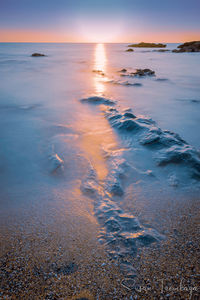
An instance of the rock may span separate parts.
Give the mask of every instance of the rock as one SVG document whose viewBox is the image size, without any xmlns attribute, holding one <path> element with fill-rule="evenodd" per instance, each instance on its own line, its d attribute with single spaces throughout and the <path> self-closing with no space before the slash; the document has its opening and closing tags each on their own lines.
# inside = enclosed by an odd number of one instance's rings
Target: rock
<svg viewBox="0 0 200 300">
<path fill-rule="evenodd" d="M 170 81 L 166 78 L 157 78 L 156 81 L 164 82 L 165 81 Z"/>
<path fill-rule="evenodd" d="M 35 57 L 43 57 L 47 55 L 44 54 L 38 53 L 34 53 L 30 56 Z"/>
<path fill-rule="evenodd" d="M 146 69 L 148 68 L 144 69 L 137 69 L 136 72 L 131 73 L 131 75 L 138 76 L 153 76 L 155 75 L 155 71 L 154 71 L 150 69 Z"/>
<path fill-rule="evenodd" d="M 113 105 L 115 104 L 115 102 L 109 99 L 107 99 L 103 97 L 94 96 L 92 97 L 84 98 L 79 101 L 83 102 L 87 102 L 89 103 L 99 105 L 97 104 Z"/>
<path fill-rule="evenodd" d="M 147 48 L 165 48 L 166 46 L 165 44 L 157 43 L 158 44 L 154 43 L 148 43 L 143 42 L 136 44 L 132 44 L 128 45 L 128 47 L 132 47 Z"/>
<path fill-rule="evenodd" d="M 130 48 L 131 49 L 127 49 L 126 52 L 134 52 L 134 50 Z"/>
<path fill-rule="evenodd" d="M 164 131 L 154 130 L 150 130 L 150 132 L 146 134 L 143 138 L 140 139 L 140 143 L 143 145 L 159 146 L 164 147 L 169 147 L 175 145 L 179 145 L 181 146 L 187 143 L 182 139 L 181 139 L 179 135 L 172 132 L 166 130 Z"/>
<path fill-rule="evenodd" d="M 167 49 L 161 49 L 157 50 L 153 50 L 153 52 L 169 52 L 171 50 Z"/>
<path fill-rule="evenodd" d="M 158 165 L 163 166 L 170 164 L 184 164 L 190 167 L 193 172 L 193 176 L 198 179 L 200 179 L 200 152 L 193 148 L 193 147 L 186 144 L 184 144 L 179 146 L 175 145 L 170 147 L 165 150 L 160 151 L 156 158 Z"/>
<path fill-rule="evenodd" d="M 194 41 L 190 42 L 187 42 L 178 46 L 177 49 L 172 50 L 172 52 L 176 53 L 189 52 L 200 52 L 200 41 Z"/>
<path fill-rule="evenodd" d="M 105 114 L 112 127 L 117 128 L 118 130 L 130 132 L 129 131 L 139 130 L 144 128 L 145 127 L 141 124 L 139 124 L 140 120 L 141 119 L 136 118 L 134 114 L 130 111 L 126 111 L 122 114 L 121 114 L 116 110 L 113 111 L 107 110 Z"/>
<path fill-rule="evenodd" d="M 136 83 L 132 83 L 128 81 L 113 80 L 109 80 L 111 81 L 107 81 L 107 83 L 118 85 L 127 86 L 135 86 L 138 87 L 143 85 L 141 83 L 137 83 L 136 81 Z"/>
<path fill-rule="evenodd" d="M 124 117 L 134 119 L 137 117 L 131 112 L 125 112 L 124 115 Z"/>
<path fill-rule="evenodd" d="M 93 70 L 92 72 L 96 73 L 102 76 L 105 76 L 104 72 L 101 70 Z"/>
<path fill-rule="evenodd" d="M 137 130 L 135 129 L 140 129 L 140 125 L 138 123 L 131 119 L 127 119 L 121 120 L 120 118 L 119 122 L 117 122 L 112 124 L 113 126 L 114 127 L 115 127 L 121 130 L 130 131 Z"/>
<path fill-rule="evenodd" d="M 125 68 L 119 71 L 120 72 L 127 72 L 127 70 Z"/>
</svg>

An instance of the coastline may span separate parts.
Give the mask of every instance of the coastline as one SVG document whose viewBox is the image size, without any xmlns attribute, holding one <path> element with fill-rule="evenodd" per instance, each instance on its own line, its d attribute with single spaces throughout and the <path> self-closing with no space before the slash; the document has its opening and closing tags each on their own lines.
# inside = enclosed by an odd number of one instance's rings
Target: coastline
<svg viewBox="0 0 200 300">
<path fill-rule="evenodd" d="M 134 52 L 138 60 L 132 61 L 121 45 L 105 48 L 101 45 L 81 48 L 41 48 L 41 53 L 49 54 L 44 58 L 31 58 L 27 48 L 20 50 L 21 44 L 16 52 L 11 48 L 1 62 L 5 76 L 0 86 L 2 90 L 0 110 L 0 127 L 5 129 L 0 132 L 0 171 L 1 209 L 0 218 L 2 246 L 1 251 L 1 297 L 12 299 L 146 299 L 194 299 L 199 292 L 198 245 L 199 238 L 198 219 L 199 213 L 198 143 L 196 135 L 198 120 L 198 88 L 199 69 L 187 75 L 176 67 L 184 63 L 183 71 L 190 65 L 197 66 L 198 60 L 192 54 L 185 63 L 184 57 L 174 58 L 173 53 Z M 135 68 L 156 66 L 155 76 L 133 77 L 127 78 L 133 85 L 121 84 L 119 69 L 130 64 L 130 72 Z M 135 80 L 141 84 L 136 88 Z M 185 136 L 189 138 L 189 143 L 185 142 Z M 156 81 L 168 77 L 166 81 Z M 113 81 L 104 82 L 107 78 Z"/>
</svg>

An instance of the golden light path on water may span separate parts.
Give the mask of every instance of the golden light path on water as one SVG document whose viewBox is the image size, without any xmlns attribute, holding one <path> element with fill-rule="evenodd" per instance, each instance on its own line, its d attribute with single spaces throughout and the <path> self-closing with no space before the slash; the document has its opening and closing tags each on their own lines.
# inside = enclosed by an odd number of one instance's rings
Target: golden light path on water
<svg viewBox="0 0 200 300">
<path fill-rule="evenodd" d="M 96 71 L 94 78 L 94 83 L 96 92 L 98 95 L 102 95 L 105 91 L 105 85 L 103 81 L 102 83 L 102 76 L 100 72 L 104 73 L 104 75 L 106 71 L 106 67 L 107 61 L 106 52 L 104 44 L 98 43 L 95 48 L 95 54 L 94 52 L 95 57 L 94 64 L 94 71 Z"/>
<path fill-rule="evenodd" d="M 81 147 L 84 151 L 87 158 L 90 161 L 96 172 L 99 180 L 104 180 L 109 172 L 105 156 L 104 149 L 116 149 L 117 145 L 115 134 L 114 134 L 107 121 L 103 116 L 102 112 L 105 108 L 103 104 L 98 106 L 88 106 L 86 105 L 82 108 L 79 119 L 76 125 L 78 129 L 82 131 Z M 94 56 L 93 67 L 93 74 L 94 92 L 91 96 L 101 96 L 104 94 L 105 90 L 104 76 L 100 75 L 106 71 L 106 63 L 107 61 L 105 47 L 103 44 L 98 44 L 94 47 L 94 51 L 93 58 Z"/>
</svg>

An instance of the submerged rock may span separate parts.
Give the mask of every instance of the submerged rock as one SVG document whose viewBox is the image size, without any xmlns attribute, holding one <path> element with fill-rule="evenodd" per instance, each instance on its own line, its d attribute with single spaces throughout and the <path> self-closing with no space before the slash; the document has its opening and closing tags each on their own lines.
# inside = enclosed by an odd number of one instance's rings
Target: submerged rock
<svg viewBox="0 0 200 300">
<path fill-rule="evenodd" d="M 93 70 L 92 72 L 96 73 L 102 76 L 105 76 L 104 72 L 101 70 Z"/>
<path fill-rule="evenodd" d="M 124 115 L 124 117 L 131 118 L 131 119 L 135 119 L 137 117 L 131 112 L 125 112 Z"/>
<path fill-rule="evenodd" d="M 40 53 L 39 53 L 34 53 L 30 56 L 35 57 L 43 57 L 47 55 Z"/>
<path fill-rule="evenodd" d="M 200 152 L 193 148 L 193 147 L 186 144 L 186 145 L 179 146 L 175 145 L 170 147 L 165 150 L 161 150 L 156 158 L 157 161 L 159 166 L 164 166 L 168 164 L 182 164 L 190 167 L 190 169 L 192 172 L 192 174 L 195 178 L 200 179 Z"/>
<path fill-rule="evenodd" d="M 140 83 L 132 83 L 128 81 L 124 81 L 114 80 L 109 80 L 111 81 L 107 81 L 107 83 L 110 83 L 118 85 L 127 86 L 135 86 L 138 87 L 143 85 Z"/>
<path fill-rule="evenodd" d="M 157 78 L 156 81 L 159 81 L 161 82 L 170 81 L 166 78 Z"/>
<path fill-rule="evenodd" d="M 136 72 L 130 73 L 136 76 L 154 76 L 155 75 L 155 71 L 154 71 L 150 69 L 146 69 L 148 68 L 144 69 L 137 69 Z"/>
<path fill-rule="evenodd" d="M 135 121 L 131 119 L 125 119 L 123 120 L 119 120 L 119 122 L 115 122 L 117 123 L 113 124 L 113 127 L 117 127 L 118 129 L 128 131 L 132 131 L 138 129 L 140 129 L 141 128 L 139 124 Z"/>
<path fill-rule="evenodd" d="M 161 129 L 155 130 L 151 129 L 150 132 L 140 139 L 140 143 L 144 145 L 155 146 L 169 147 L 173 145 L 181 145 L 179 146 L 186 144 L 186 142 L 182 139 L 181 139 L 179 135 L 169 131 L 162 131 Z"/>
<path fill-rule="evenodd" d="M 137 137 L 139 143 L 156 151 L 154 155 L 159 166 L 164 166 L 170 164 L 177 164 L 186 166 L 190 172 L 189 174 L 198 181 L 200 178 L 200 152 L 193 147 L 189 145 L 177 134 L 168 130 L 161 130 L 152 119 L 142 116 L 136 116 L 132 113 L 131 109 L 127 109 L 121 112 L 116 109 L 109 108 L 109 109 L 105 111 L 105 115 L 112 127 L 118 129 L 122 134 L 126 132 L 130 134 L 134 133 Z"/>
<path fill-rule="evenodd" d="M 155 76 L 155 71 L 154 71 L 150 69 L 146 68 L 144 69 L 136 69 L 136 71 L 134 72 L 124 72 L 123 74 L 123 72 L 119 75 L 122 77 L 138 77 L 151 76 Z"/>
<path fill-rule="evenodd" d="M 187 52 L 200 52 L 200 41 L 194 41 L 190 42 L 187 42 L 178 46 L 177 49 L 172 50 L 172 52 L 178 53 Z"/>
<path fill-rule="evenodd" d="M 170 50 L 168 49 L 161 49 L 157 50 L 153 50 L 153 52 L 170 52 Z"/>
<path fill-rule="evenodd" d="M 99 105 L 97 104 L 113 105 L 115 104 L 115 101 L 109 99 L 103 98 L 105 97 L 94 96 L 92 97 L 84 98 L 79 101 L 83 102 L 87 102 L 89 103 Z"/>
<path fill-rule="evenodd" d="M 149 43 L 141 42 L 137 44 L 132 44 L 128 45 L 128 47 L 132 47 L 147 48 L 165 48 L 166 46 L 166 44 L 159 43 L 155 44 L 157 43 Z"/>
<path fill-rule="evenodd" d="M 109 109 L 109 110 L 106 111 L 105 114 L 112 127 L 116 128 L 121 131 L 125 131 L 130 132 L 136 130 L 144 129 L 144 127 L 140 119 L 141 118 L 136 118 L 135 116 L 130 110 L 123 113 L 119 113 L 116 109 L 114 111 Z"/>
</svg>

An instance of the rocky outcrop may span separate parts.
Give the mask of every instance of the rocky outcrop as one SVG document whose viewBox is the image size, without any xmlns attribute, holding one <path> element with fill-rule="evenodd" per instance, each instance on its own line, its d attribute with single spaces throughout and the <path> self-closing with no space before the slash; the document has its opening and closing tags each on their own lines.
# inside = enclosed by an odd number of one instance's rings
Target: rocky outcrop
<svg viewBox="0 0 200 300">
<path fill-rule="evenodd" d="M 134 52 L 134 50 L 130 48 L 125 51 L 127 52 Z"/>
<path fill-rule="evenodd" d="M 94 96 L 92 97 L 84 98 L 80 100 L 80 101 L 84 103 L 84 102 L 92 104 L 96 105 L 94 104 L 100 105 L 98 104 L 110 105 L 114 105 L 115 103 L 116 102 L 109 99 L 102 97 Z"/>
<path fill-rule="evenodd" d="M 128 45 L 128 47 L 132 47 L 145 48 L 165 48 L 166 46 L 165 44 L 159 43 L 155 44 L 157 43 L 148 43 L 143 42 L 136 44 L 132 44 Z"/>
<path fill-rule="evenodd" d="M 136 76 L 154 76 L 155 75 L 155 71 L 154 71 L 150 69 L 137 69 L 134 73 L 130 73 Z"/>
<path fill-rule="evenodd" d="M 172 52 L 176 53 L 191 52 L 200 52 L 200 41 L 194 41 L 190 42 L 187 42 L 178 46 L 177 49 L 172 50 Z"/>
<path fill-rule="evenodd" d="M 123 77 L 138 77 L 151 76 L 155 76 L 155 71 L 154 71 L 150 69 L 146 68 L 144 69 L 137 69 L 133 72 L 128 72 L 127 69 L 125 73 L 125 71 L 119 71 L 121 72 L 120 76 Z"/>
</svg>

